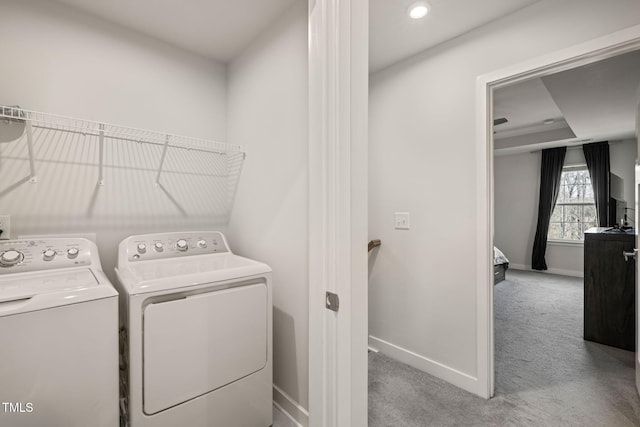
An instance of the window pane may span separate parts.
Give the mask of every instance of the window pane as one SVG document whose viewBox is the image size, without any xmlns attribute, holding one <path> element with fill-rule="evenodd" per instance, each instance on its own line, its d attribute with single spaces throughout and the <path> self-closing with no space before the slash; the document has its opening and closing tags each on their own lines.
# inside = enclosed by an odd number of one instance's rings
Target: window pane
<svg viewBox="0 0 640 427">
<path fill-rule="evenodd" d="M 548 235 L 548 239 L 582 240 L 586 229 L 596 226 L 596 212 L 590 176 L 586 167 L 567 167 L 562 173 L 557 202 L 551 216 Z"/>
<path fill-rule="evenodd" d="M 583 184 L 582 186 L 581 184 L 580 195 L 580 201 L 582 202 L 587 201 L 586 196 L 587 188 L 591 186 L 589 185 Z"/>
<path fill-rule="evenodd" d="M 566 191 L 566 187 L 565 185 L 561 185 L 559 189 L 558 198 L 556 203 L 564 203 L 566 200 L 566 194 L 565 196 Z"/>
<path fill-rule="evenodd" d="M 552 213 L 550 220 L 550 222 L 561 222 L 563 217 L 563 207 L 560 205 L 556 205 Z"/>
<path fill-rule="evenodd" d="M 593 188 L 589 182 L 588 186 L 587 184 L 585 190 L 585 195 L 584 200 L 588 202 L 594 202 L 594 197 Z"/>
<path fill-rule="evenodd" d="M 564 239 L 573 240 L 581 240 L 582 224 L 580 223 L 567 223 L 564 227 Z"/>
<path fill-rule="evenodd" d="M 564 208 L 564 221 L 570 223 L 575 223 L 580 222 L 581 218 L 581 206 L 571 205 L 565 205 Z"/>
<path fill-rule="evenodd" d="M 583 184 L 578 184 L 580 185 L 576 185 L 576 194 L 577 192 L 576 202 L 583 202 L 584 198 L 584 194 L 585 188 Z"/>
<path fill-rule="evenodd" d="M 580 182 L 582 185 L 586 185 L 590 183 L 589 179 L 589 175 L 587 171 L 585 170 L 581 170 L 579 174 L 579 178 Z"/>
<path fill-rule="evenodd" d="M 548 239 L 561 239 L 563 238 L 562 225 L 559 223 L 551 222 L 553 223 L 550 223 L 548 235 Z"/>
<path fill-rule="evenodd" d="M 588 223 L 594 223 L 595 225 L 596 219 L 596 212 L 595 205 L 587 205 L 589 206 L 584 206 L 583 211 L 583 222 Z"/>
<path fill-rule="evenodd" d="M 569 185 L 575 184 L 577 181 L 578 172 L 576 171 L 565 171 L 562 173 L 565 179 L 566 184 Z"/>
<path fill-rule="evenodd" d="M 581 202 L 583 199 L 584 190 L 584 186 L 579 184 L 574 183 L 567 186 L 567 191 L 566 202 L 572 203 Z"/>
</svg>

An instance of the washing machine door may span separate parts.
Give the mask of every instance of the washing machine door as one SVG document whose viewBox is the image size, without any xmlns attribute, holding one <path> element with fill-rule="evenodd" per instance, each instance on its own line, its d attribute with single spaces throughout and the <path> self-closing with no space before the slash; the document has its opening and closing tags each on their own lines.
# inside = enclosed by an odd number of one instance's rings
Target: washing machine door
<svg viewBox="0 0 640 427">
<path fill-rule="evenodd" d="M 268 295 L 266 283 L 258 283 L 185 297 L 174 300 L 149 304 L 144 310 L 143 326 L 144 330 L 143 352 L 144 376 L 143 384 L 144 412 L 151 415 L 198 397 L 265 368 L 267 360 Z"/>
</svg>

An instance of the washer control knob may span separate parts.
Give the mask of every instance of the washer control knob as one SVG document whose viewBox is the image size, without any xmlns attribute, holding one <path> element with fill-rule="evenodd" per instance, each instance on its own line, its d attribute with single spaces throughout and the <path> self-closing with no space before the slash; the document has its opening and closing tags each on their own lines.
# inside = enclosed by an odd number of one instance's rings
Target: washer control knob
<svg viewBox="0 0 640 427">
<path fill-rule="evenodd" d="M 5 267 L 10 267 L 16 265 L 21 262 L 24 258 L 24 254 L 18 251 L 14 250 L 9 250 L 4 252 L 0 256 L 0 266 Z"/>
<path fill-rule="evenodd" d="M 79 253 L 79 249 L 77 248 L 71 248 L 67 250 L 67 257 L 70 259 L 76 259 Z"/>
<path fill-rule="evenodd" d="M 180 251 L 187 251 L 188 247 L 188 244 L 186 240 L 184 239 L 179 239 L 176 243 L 176 249 Z"/>
<path fill-rule="evenodd" d="M 162 242 L 156 242 L 154 245 L 154 250 L 157 252 L 162 252 L 164 250 L 164 246 Z"/>
<path fill-rule="evenodd" d="M 146 244 L 142 243 L 139 243 L 137 246 L 137 251 L 139 254 L 143 254 L 146 253 Z"/>
<path fill-rule="evenodd" d="M 56 251 L 52 249 L 48 249 L 43 252 L 43 257 L 42 257 L 44 261 L 50 261 L 54 259 L 56 255 Z"/>
<path fill-rule="evenodd" d="M 206 248 L 207 246 L 206 240 L 202 239 L 197 242 L 197 246 L 200 248 Z"/>
</svg>

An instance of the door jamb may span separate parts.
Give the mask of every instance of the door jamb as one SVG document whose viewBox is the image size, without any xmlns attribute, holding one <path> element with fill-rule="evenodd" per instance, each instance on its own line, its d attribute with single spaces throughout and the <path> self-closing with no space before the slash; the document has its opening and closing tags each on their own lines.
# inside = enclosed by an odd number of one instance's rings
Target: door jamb
<svg viewBox="0 0 640 427">
<path fill-rule="evenodd" d="M 632 51 L 640 48 L 640 24 L 593 40 L 478 77 L 476 84 L 476 120 L 477 210 L 477 251 L 476 268 L 478 280 L 477 285 L 477 296 L 478 390 L 480 395 L 486 398 L 493 397 L 495 389 L 494 340 L 493 285 L 493 266 L 492 259 L 494 228 L 494 186 L 492 116 L 492 91 L 496 88 L 534 78 L 566 70 Z"/>
<path fill-rule="evenodd" d="M 314 427 L 333 427 L 362 426 L 367 424 L 367 378 L 368 296 L 367 276 L 368 194 L 367 148 L 368 114 L 368 0 L 309 0 L 309 426 Z M 326 291 L 339 296 L 339 307 L 337 313 L 326 308 Z"/>
</svg>

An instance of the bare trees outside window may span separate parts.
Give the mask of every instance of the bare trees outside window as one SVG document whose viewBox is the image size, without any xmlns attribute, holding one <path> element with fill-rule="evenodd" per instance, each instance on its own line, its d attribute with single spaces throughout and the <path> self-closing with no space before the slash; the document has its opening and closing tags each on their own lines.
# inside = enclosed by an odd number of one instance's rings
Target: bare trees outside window
<svg viewBox="0 0 640 427">
<path fill-rule="evenodd" d="M 555 208 L 551 216 L 548 236 L 548 240 L 559 240 L 580 241 L 584 239 L 584 231 L 597 225 L 596 211 L 593 190 L 589 174 L 586 166 L 573 166 L 563 168 L 559 193 Z"/>
</svg>

